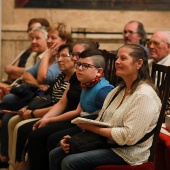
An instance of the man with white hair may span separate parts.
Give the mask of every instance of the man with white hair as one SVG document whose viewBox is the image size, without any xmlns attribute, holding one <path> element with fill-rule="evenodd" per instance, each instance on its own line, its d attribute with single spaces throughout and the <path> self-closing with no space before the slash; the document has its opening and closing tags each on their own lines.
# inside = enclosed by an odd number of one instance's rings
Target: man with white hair
<svg viewBox="0 0 170 170">
<path fill-rule="evenodd" d="M 151 73 L 151 70 L 153 62 L 163 65 L 170 66 L 170 32 L 168 31 L 158 31 L 156 32 L 155 32 L 147 43 L 148 49 L 149 47 L 150 55 L 151 59 L 148 60 L 149 64 L 149 69 Z M 166 107 L 170 107 L 170 97 L 168 100 L 168 106 Z M 166 114 L 170 114 L 170 110 L 168 110 L 167 109 Z"/>
<path fill-rule="evenodd" d="M 147 43 L 148 48 L 149 48 L 151 60 L 149 60 L 149 62 L 150 66 L 151 66 L 153 62 L 157 62 L 155 63 L 160 64 L 170 66 L 170 32 L 166 31 L 158 31 L 156 32 L 152 35 L 150 39 Z"/>
</svg>

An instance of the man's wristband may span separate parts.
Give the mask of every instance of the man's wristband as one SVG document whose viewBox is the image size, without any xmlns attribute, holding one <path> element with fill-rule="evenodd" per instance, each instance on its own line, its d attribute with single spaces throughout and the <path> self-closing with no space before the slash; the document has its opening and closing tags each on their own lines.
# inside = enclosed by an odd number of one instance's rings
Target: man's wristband
<svg viewBox="0 0 170 170">
<path fill-rule="evenodd" d="M 30 114 L 32 118 L 35 118 L 34 111 L 36 110 L 32 110 Z"/>
</svg>

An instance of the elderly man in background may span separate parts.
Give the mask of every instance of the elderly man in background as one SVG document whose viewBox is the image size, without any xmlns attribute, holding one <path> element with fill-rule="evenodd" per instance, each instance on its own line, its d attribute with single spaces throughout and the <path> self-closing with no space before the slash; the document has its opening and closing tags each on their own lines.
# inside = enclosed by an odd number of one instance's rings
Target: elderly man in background
<svg viewBox="0 0 170 170">
<path fill-rule="evenodd" d="M 152 67 L 153 62 L 163 65 L 170 66 L 170 32 L 168 31 L 157 31 L 152 35 L 150 39 L 147 43 L 148 49 L 149 47 L 150 55 L 151 59 L 147 60 L 149 61 L 149 69 L 151 73 Z M 166 107 L 170 108 L 170 97 L 168 100 L 168 106 Z M 170 115 L 170 110 L 168 110 L 167 109 L 166 114 Z"/>
<path fill-rule="evenodd" d="M 151 58 L 149 61 L 149 67 L 151 72 L 152 63 L 154 62 L 158 64 L 169 66 L 170 66 L 170 32 L 168 31 L 158 31 L 154 33 L 150 39 L 151 40 L 147 42 L 147 45 L 149 49 Z M 165 169 L 164 166 L 167 169 L 169 169 L 168 157 L 169 151 L 169 144 L 168 142 L 170 138 L 169 136 L 162 133 L 160 133 L 159 142 L 158 140 L 157 149 L 157 153 L 155 159 L 155 166 L 157 170 L 160 169 Z M 165 118 L 165 122 L 169 119 L 170 111 L 170 96 L 167 102 L 167 108 L 168 108 L 165 113 L 167 115 Z M 166 128 L 167 128 L 167 124 L 165 123 Z M 162 157 L 162 155 L 163 154 L 166 156 Z"/>
<path fill-rule="evenodd" d="M 156 32 L 152 35 L 150 39 L 147 43 L 148 49 L 149 47 L 150 55 L 151 59 L 149 61 L 150 69 L 153 62 L 157 62 L 155 63 L 160 64 L 170 66 L 170 32 L 166 31 L 158 31 Z"/>
</svg>

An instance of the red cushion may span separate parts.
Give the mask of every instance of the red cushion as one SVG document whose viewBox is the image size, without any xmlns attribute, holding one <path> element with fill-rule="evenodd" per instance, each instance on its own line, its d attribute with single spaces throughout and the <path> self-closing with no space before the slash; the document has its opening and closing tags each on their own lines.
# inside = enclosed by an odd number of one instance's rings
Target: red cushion
<svg viewBox="0 0 170 170">
<path fill-rule="evenodd" d="M 167 134 L 160 133 L 159 137 L 159 141 L 158 142 L 156 154 L 155 159 L 155 170 L 170 170 L 170 165 L 169 161 L 170 159 L 170 136 L 166 135 Z"/>
<path fill-rule="evenodd" d="M 102 165 L 95 168 L 94 170 L 154 170 L 154 167 L 152 162 L 148 162 L 146 163 L 145 163 L 141 165 L 132 166 L 128 165 Z"/>
</svg>

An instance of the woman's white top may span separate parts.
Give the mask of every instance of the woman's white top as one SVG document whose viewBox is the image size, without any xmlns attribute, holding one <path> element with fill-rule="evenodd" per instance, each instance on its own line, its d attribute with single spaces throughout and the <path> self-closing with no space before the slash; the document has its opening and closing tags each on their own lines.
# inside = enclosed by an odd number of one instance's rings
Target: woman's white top
<svg viewBox="0 0 170 170">
<path fill-rule="evenodd" d="M 135 145 L 134 144 L 140 140 L 144 135 L 152 130 L 156 125 L 160 111 L 161 107 L 161 103 L 160 99 L 154 90 L 149 84 L 143 83 L 138 86 L 138 87 L 132 95 L 127 95 L 121 105 L 120 104 L 125 93 L 124 88 L 112 102 L 108 108 L 104 111 L 110 101 L 118 89 L 118 87 L 111 91 L 106 98 L 102 109 L 98 115 L 101 115 L 104 110 L 102 121 L 112 124 L 112 128 L 111 133 L 113 139 L 120 145 L 128 145 L 130 147 L 116 148 L 112 148 L 114 152 L 118 154 L 121 157 L 128 163 L 132 165 L 138 165 L 147 162 L 150 153 L 149 149 L 152 143 L 153 136 L 144 142 L 140 144 Z M 98 119 L 101 117 L 99 116 Z M 130 146 L 131 145 L 135 146 Z"/>
</svg>

